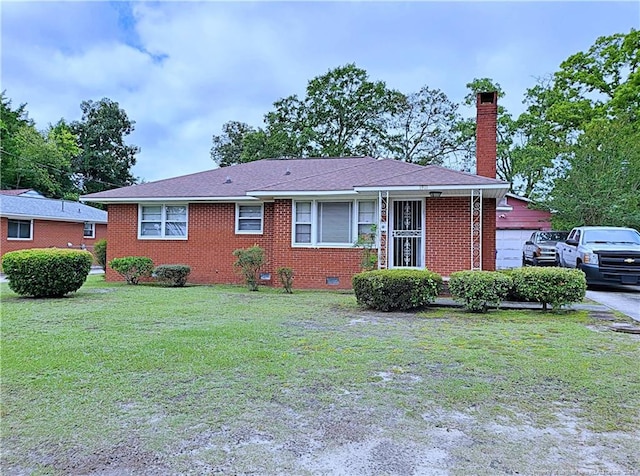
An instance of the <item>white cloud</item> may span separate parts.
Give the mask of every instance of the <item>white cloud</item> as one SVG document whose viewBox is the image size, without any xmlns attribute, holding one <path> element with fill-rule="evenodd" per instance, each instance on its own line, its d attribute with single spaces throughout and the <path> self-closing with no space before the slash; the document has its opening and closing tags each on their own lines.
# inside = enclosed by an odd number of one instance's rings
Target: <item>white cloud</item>
<svg viewBox="0 0 640 476">
<path fill-rule="evenodd" d="M 142 2 L 126 4 L 99 2 L 54 2 L 48 3 L 2 4 L 2 86 L 16 105 L 27 101 L 30 114 L 41 128 L 62 118 L 79 119 L 81 101 L 106 97 L 118 102 L 137 126 L 129 141 L 142 147 L 133 173 L 151 181 L 213 167 L 209 154 L 212 134 L 219 134 L 224 122 L 237 119 L 258 127 L 276 99 L 293 94 L 303 95 L 308 81 L 332 68 L 352 62 L 367 70 L 371 79 L 385 81 L 389 87 L 410 93 L 425 85 L 443 90 L 453 101 L 461 101 L 466 93 L 465 84 L 475 77 L 487 76 L 499 81 L 507 93 L 504 105 L 519 112 L 524 91 L 535 83 L 535 77 L 550 73 L 569 55 L 589 47 L 598 36 L 636 28 L 640 5 L 592 3 L 573 6 L 565 3 L 442 3 L 420 2 L 391 3 L 329 2 L 304 3 L 236 2 Z"/>
</svg>

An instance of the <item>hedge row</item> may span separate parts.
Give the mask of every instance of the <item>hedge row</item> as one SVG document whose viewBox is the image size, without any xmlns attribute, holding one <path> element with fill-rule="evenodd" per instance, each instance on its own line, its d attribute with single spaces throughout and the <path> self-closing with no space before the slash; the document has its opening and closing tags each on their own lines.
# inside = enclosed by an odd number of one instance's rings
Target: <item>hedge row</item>
<svg viewBox="0 0 640 476">
<path fill-rule="evenodd" d="M 175 287 L 180 287 L 184 286 L 191 271 L 190 267 L 186 265 L 162 265 L 155 267 L 151 258 L 139 256 L 127 256 L 129 257 L 114 258 L 109 262 L 109 266 L 121 275 L 126 280 L 127 284 L 135 285 L 139 283 L 140 279 L 149 278 L 153 277 L 160 283 L 166 286 Z"/>
<path fill-rule="evenodd" d="M 476 312 L 485 312 L 489 306 L 498 307 L 502 301 L 509 299 L 514 301 L 537 302 L 542 304 L 545 311 L 550 303 L 554 310 L 560 310 L 564 305 L 582 301 L 586 292 L 586 280 L 583 271 L 574 269 L 551 267 L 526 267 L 513 269 L 508 272 L 466 271 L 452 273 L 449 283 L 449 289 L 454 299 L 464 304 L 467 309 Z"/>
<path fill-rule="evenodd" d="M 507 273 L 492 271 L 463 271 L 452 273 L 448 285 L 450 293 L 456 301 L 463 303 L 464 307 L 473 312 L 486 312 L 489 307 L 499 307 L 502 302 L 506 300 L 537 302 L 542 304 L 544 311 L 551 305 L 555 311 L 567 304 L 579 302 L 584 298 L 586 291 L 586 278 L 580 270 L 560 268 L 526 267 L 511 270 Z M 436 273 L 426 270 L 405 270 L 393 269 L 387 270 L 368 271 L 354 275 L 352 283 L 356 298 L 360 305 L 382 311 L 415 309 L 425 307 L 436 299 L 442 287 L 442 278 Z"/>
</svg>

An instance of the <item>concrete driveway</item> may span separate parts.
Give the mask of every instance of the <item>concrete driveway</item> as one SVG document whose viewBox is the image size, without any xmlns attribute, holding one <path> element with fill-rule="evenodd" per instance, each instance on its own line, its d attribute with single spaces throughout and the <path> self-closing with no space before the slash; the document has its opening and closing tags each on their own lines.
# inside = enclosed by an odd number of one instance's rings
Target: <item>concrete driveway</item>
<svg viewBox="0 0 640 476">
<path fill-rule="evenodd" d="M 586 297 L 619 312 L 623 313 L 636 321 L 640 322 L 640 286 L 621 286 L 599 287 L 594 286 L 587 289 Z"/>
</svg>

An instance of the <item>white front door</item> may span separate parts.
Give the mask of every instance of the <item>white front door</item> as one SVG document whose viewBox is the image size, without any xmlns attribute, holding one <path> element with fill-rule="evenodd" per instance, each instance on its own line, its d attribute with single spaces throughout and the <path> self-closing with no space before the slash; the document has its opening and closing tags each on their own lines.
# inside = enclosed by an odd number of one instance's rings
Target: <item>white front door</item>
<svg viewBox="0 0 640 476">
<path fill-rule="evenodd" d="M 424 268 L 424 251 L 423 200 L 393 200 L 392 204 L 390 222 L 392 226 L 390 232 L 391 237 L 389 251 L 390 261 L 390 267 L 397 268 Z"/>
</svg>

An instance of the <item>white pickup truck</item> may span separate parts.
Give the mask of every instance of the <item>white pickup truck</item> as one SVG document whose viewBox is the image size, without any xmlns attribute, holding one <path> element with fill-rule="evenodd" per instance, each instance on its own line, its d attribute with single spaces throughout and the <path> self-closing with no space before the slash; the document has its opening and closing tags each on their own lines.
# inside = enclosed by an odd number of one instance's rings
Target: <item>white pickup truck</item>
<svg viewBox="0 0 640 476">
<path fill-rule="evenodd" d="M 640 233 L 633 228 L 607 227 L 592 227 L 586 226 L 574 228 L 569 234 L 566 240 L 557 243 L 556 248 L 559 265 L 565 267 L 581 269 L 585 274 L 588 284 L 640 284 Z"/>
</svg>

